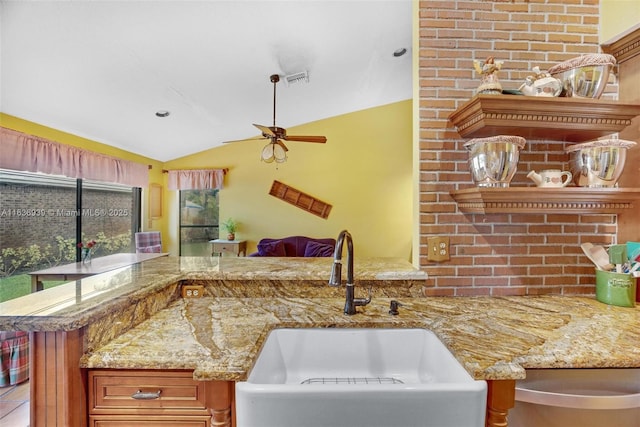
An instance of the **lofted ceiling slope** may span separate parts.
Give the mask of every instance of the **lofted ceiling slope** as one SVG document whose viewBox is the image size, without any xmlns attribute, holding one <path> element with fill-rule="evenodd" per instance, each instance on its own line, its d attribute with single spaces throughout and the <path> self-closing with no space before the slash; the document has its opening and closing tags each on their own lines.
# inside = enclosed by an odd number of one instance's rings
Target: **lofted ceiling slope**
<svg viewBox="0 0 640 427">
<path fill-rule="evenodd" d="M 411 69 L 412 0 L 313 0 L 101 1 L 97 0 L 43 1 L 0 0 L 0 110 L 4 113 L 104 143 L 163 162 L 218 146 L 224 141 L 255 137 L 258 133 L 251 123 L 272 125 L 272 85 L 268 78 L 272 74 L 288 75 L 308 70 L 309 82 L 289 85 L 279 82 L 276 124 L 285 128 L 412 98 Z M 396 58 L 392 53 L 399 48 L 407 49 L 407 54 Z M 160 110 L 171 111 L 169 117 L 159 118 L 154 114 Z"/>
</svg>

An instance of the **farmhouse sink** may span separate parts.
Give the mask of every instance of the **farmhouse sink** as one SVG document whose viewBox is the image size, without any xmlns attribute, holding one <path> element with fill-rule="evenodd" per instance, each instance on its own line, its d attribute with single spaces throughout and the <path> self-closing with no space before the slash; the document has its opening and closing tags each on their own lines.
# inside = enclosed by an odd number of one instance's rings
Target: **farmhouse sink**
<svg viewBox="0 0 640 427">
<path fill-rule="evenodd" d="M 238 427 L 259 426 L 263 427 L 364 426 L 397 426 L 484 427 L 487 386 L 485 381 L 475 381 L 432 332 L 424 329 L 276 329 L 268 336 L 246 382 L 236 383 L 236 410 Z"/>
</svg>

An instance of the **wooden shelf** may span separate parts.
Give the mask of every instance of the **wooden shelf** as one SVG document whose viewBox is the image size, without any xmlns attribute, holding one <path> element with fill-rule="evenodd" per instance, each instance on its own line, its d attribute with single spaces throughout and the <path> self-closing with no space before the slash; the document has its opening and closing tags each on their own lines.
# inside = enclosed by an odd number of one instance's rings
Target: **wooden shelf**
<svg viewBox="0 0 640 427">
<path fill-rule="evenodd" d="M 493 188 L 476 187 L 449 192 L 456 202 L 461 212 L 486 214 L 497 213 L 544 213 L 567 214 L 617 213 L 625 209 L 637 209 L 640 204 L 640 189 L 632 188 L 593 188 L 575 187 L 553 188 L 523 187 Z"/>
<path fill-rule="evenodd" d="M 629 60 L 640 53 L 640 24 L 637 24 L 626 32 L 612 40 L 608 41 L 601 45 L 603 53 L 612 54 L 616 59 L 618 64 L 623 63 Z"/>
<path fill-rule="evenodd" d="M 531 139 L 578 142 L 582 142 L 619 132 L 631 124 L 632 119 L 640 115 L 640 105 L 624 104 L 614 101 L 596 99 L 531 97 L 519 95 L 476 95 L 450 115 L 449 119 L 463 138 L 472 138 L 499 135 L 513 135 Z"/>
</svg>

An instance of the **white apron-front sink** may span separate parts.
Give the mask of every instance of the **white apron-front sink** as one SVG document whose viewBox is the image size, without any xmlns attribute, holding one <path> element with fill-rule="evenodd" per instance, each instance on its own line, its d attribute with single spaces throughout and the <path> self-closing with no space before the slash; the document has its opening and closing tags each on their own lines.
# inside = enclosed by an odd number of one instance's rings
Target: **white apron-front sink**
<svg viewBox="0 0 640 427">
<path fill-rule="evenodd" d="M 401 426 L 466 427 L 484 427 L 487 386 L 485 381 L 474 380 L 433 333 L 423 329 L 277 329 L 270 333 L 246 382 L 236 383 L 236 410 L 238 427 L 314 427 Z"/>
</svg>

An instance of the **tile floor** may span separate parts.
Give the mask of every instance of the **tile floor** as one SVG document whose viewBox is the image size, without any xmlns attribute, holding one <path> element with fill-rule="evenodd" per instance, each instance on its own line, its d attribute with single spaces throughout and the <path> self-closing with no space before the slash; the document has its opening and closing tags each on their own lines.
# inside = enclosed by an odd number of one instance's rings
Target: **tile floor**
<svg viewBox="0 0 640 427">
<path fill-rule="evenodd" d="M 0 427 L 29 427 L 29 383 L 28 381 L 16 386 L 0 388 Z"/>
</svg>

